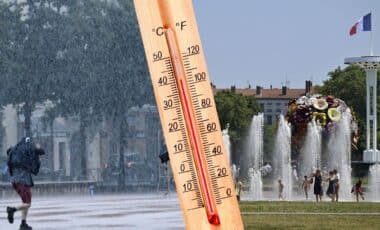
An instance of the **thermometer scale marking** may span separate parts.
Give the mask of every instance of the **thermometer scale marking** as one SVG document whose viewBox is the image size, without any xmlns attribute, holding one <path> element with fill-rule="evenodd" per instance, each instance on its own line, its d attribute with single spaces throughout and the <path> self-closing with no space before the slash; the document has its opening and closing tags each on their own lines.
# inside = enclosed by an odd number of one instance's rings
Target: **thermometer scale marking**
<svg viewBox="0 0 380 230">
<path fill-rule="evenodd" d="M 196 125 L 194 121 L 194 113 L 189 101 L 190 96 L 188 90 L 185 72 L 183 68 L 183 64 L 178 47 L 175 35 L 171 28 L 165 28 L 165 34 L 174 71 L 175 77 L 179 91 L 181 104 L 184 111 L 183 115 L 190 140 L 191 149 L 194 151 L 193 157 L 200 183 L 201 183 L 201 188 L 200 186 L 202 196 L 204 199 L 204 203 L 206 210 L 208 219 L 211 224 L 220 224 L 220 220 L 215 206 L 215 199 L 209 185 L 207 172 L 207 168 L 204 164 L 204 159 L 202 159 L 202 156 L 198 131 L 196 129 Z"/>
<path fill-rule="evenodd" d="M 204 207 L 202 199 L 199 191 L 198 190 L 197 177 L 196 177 L 190 150 L 188 151 L 190 148 L 188 144 L 188 139 L 186 134 L 184 130 L 184 125 L 182 120 L 178 123 L 180 123 L 180 127 L 182 136 L 182 140 L 178 140 L 177 143 L 183 142 L 185 146 L 184 146 L 186 150 L 176 151 L 175 154 L 187 153 L 187 160 L 180 163 L 189 163 L 188 166 L 189 170 L 185 171 L 180 171 L 179 174 L 191 173 L 191 180 L 187 180 L 186 182 L 193 182 L 195 188 L 184 192 L 196 192 L 195 196 L 196 197 L 192 199 L 197 201 L 197 206 L 187 209 L 192 210 L 199 209 Z M 181 107 L 181 103 L 178 96 L 179 96 L 178 86 L 175 79 L 173 67 L 170 56 L 167 58 L 162 58 L 165 60 L 165 64 L 166 70 L 161 73 L 167 73 L 170 78 L 170 83 L 169 83 L 172 94 L 167 97 L 175 97 L 173 104 L 175 106 L 171 107 L 176 110 L 177 117 L 171 119 L 172 121 L 177 120 L 181 117 L 182 112 L 180 108 Z"/>
</svg>

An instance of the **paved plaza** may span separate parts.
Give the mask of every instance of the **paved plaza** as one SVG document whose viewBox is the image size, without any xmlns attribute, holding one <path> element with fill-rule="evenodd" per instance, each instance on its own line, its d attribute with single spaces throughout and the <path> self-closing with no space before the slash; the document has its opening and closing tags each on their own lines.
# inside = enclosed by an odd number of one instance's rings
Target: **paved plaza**
<svg viewBox="0 0 380 230">
<path fill-rule="evenodd" d="M 77 196 L 61 196 L 41 197 L 33 199 L 28 222 L 34 229 L 41 230 L 52 230 L 109 229 L 113 230 L 138 229 L 184 229 L 184 224 L 176 193 L 168 195 L 121 195 Z M 12 199 L 0 201 L 0 207 L 2 212 L 0 215 L 0 229 L 5 229 L 9 230 L 18 229 L 20 222 L 20 213 L 16 213 L 15 223 L 11 226 L 6 219 L 5 207 L 9 205 L 19 204 L 19 200 L 13 197 Z"/>
</svg>

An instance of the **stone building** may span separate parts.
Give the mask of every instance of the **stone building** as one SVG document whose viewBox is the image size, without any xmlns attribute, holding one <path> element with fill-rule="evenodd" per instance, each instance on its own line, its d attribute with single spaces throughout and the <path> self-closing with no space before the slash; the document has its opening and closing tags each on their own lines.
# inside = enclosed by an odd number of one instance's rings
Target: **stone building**
<svg viewBox="0 0 380 230">
<path fill-rule="evenodd" d="M 127 166 L 127 181 L 157 181 L 158 171 L 160 161 L 158 157 L 163 143 L 163 139 L 160 121 L 158 111 L 156 106 L 149 105 L 145 105 L 140 108 L 134 107 L 129 110 L 127 116 L 128 131 L 127 148 L 125 158 Z"/>
<path fill-rule="evenodd" d="M 71 169 L 70 158 L 71 154 L 70 149 L 70 140 L 71 134 L 75 125 L 70 121 L 61 117 L 56 118 L 51 121 L 46 121 L 46 117 L 44 117 L 44 113 L 46 106 L 41 104 L 36 106 L 36 107 L 32 114 L 32 131 L 34 140 L 39 143 L 40 143 L 47 153 L 41 157 L 41 175 L 46 174 L 55 174 L 61 177 L 69 177 Z M 18 112 L 18 108 L 11 105 L 9 105 L 3 108 L 2 115 L 3 119 L 1 124 L 2 124 L 4 130 L 2 140 L 4 148 L 1 152 L 2 157 L 5 158 L 5 149 L 15 145 L 24 135 L 23 125 L 24 119 L 23 114 Z"/>
<path fill-rule="evenodd" d="M 41 172 L 36 180 L 46 180 L 61 181 L 74 180 L 116 183 L 120 170 L 120 166 L 124 165 L 126 172 L 126 182 L 148 181 L 153 182 L 157 180 L 160 161 L 158 157 L 163 141 L 160 121 L 157 108 L 151 105 L 130 108 L 124 118 L 127 122 L 127 135 L 123 153 L 120 152 L 120 142 L 111 126 L 104 120 L 90 125 L 85 129 L 86 141 L 86 148 L 80 148 L 79 133 L 80 124 L 76 117 L 68 118 L 57 117 L 47 121 L 45 115 L 46 104 L 37 105 L 32 115 L 32 129 L 33 137 L 46 151 L 46 155 L 41 158 L 42 163 Z M 4 108 L 2 112 L 2 124 L 4 133 L 1 137 L 5 149 L 16 144 L 24 135 L 23 123 L 24 119 L 22 113 L 18 113 L 18 108 L 10 105 Z M 0 152 L 0 158 L 6 161 L 5 150 Z M 124 162 L 120 164 L 121 153 Z M 85 149 L 83 154 L 80 149 Z"/>
</svg>

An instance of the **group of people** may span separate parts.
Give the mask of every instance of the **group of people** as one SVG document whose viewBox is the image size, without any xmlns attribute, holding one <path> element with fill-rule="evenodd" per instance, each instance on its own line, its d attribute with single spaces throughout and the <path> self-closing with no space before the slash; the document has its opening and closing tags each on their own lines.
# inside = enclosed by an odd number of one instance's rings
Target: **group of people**
<svg viewBox="0 0 380 230">
<path fill-rule="evenodd" d="M 309 196 L 308 193 L 311 186 L 314 182 L 314 194 L 316 198 L 316 202 L 322 202 L 323 190 L 322 184 L 325 180 L 328 184 L 326 194 L 331 200 L 333 202 L 339 202 L 340 182 L 340 175 L 336 169 L 329 171 L 327 178 L 323 178 L 321 171 L 319 169 L 312 173 L 309 177 L 305 175 L 302 183 L 302 187 L 307 200 Z M 361 185 L 363 184 L 360 179 L 353 187 L 351 191 L 356 196 L 356 200 L 359 201 L 359 195 L 364 201 L 364 197 Z"/>
<path fill-rule="evenodd" d="M 309 177 L 305 175 L 301 186 L 307 200 L 309 197 L 309 190 L 312 184 L 314 183 L 314 193 L 316 197 L 316 202 L 320 202 L 322 201 L 323 191 L 322 182 L 323 184 L 323 178 L 320 170 L 316 170 L 316 172 L 311 174 Z M 336 201 L 336 203 L 339 199 L 339 181 L 340 177 L 339 174 L 335 168 L 334 170 L 329 172 L 329 176 L 328 177 L 325 181 L 329 182 L 328 183 L 328 187 L 326 193 L 327 196 L 331 198 L 331 201 Z M 285 199 L 283 192 L 285 187 L 281 179 L 280 179 L 276 182 L 278 182 L 278 197 L 281 201 Z"/>
<path fill-rule="evenodd" d="M 339 200 L 339 190 L 340 186 L 339 185 L 339 181 L 340 177 L 336 169 L 333 169 L 335 170 L 329 172 L 329 176 L 324 180 L 328 182 L 328 187 L 326 193 L 326 195 L 330 198 L 332 202 L 336 201 L 337 203 Z M 307 178 L 307 175 L 305 178 L 305 182 L 304 180 L 304 184 L 306 181 L 313 182 L 312 180 L 314 179 L 314 194 L 316 197 L 316 202 L 320 202 L 322 201 L 323 191 L 322 182 L 323 184 L 323 178 L 320 170 L 316 170 L 316 172 L 311 175 L 311 179 Z M 307 192 L 307 191 L 304 186 L 304 191 Z"/>
<path fill-rule="evenodd" d="M 302 188 L 303 188 L 306 199 L 308 199 L 308 192 L 310 187 L 314 182 L 314 194 L 316 197 L 316 202 L 322 202 L 323 190 L 322 184 L 324 180 L 323 178 L 320 170 L 318 169 L 308 177 L 309 176 L 304 175 L 304 180 L 302 184 Z M 335 169 L 331 171 L 330 171 L 328 176 L 325 180 L 328 184 L 328 189 L 327 187 L 326 195 L 330 198 L 332 202 L 338 202 L 339 200 L 339 194 L 340 186 L 339 184 L 340 176 L 336 169 Z"/>
</svg>

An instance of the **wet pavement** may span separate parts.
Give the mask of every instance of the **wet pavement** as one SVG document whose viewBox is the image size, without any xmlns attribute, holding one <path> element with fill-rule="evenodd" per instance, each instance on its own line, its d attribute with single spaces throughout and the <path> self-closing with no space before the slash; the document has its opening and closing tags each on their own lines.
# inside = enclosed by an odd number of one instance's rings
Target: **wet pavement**
<svg viewBox="0 0 380 230">
<path fill-rule="evenodd" d="M 184 225 L 181 212 L 178 201 L 177 195 L 175 193 L 168 195 L 119 195 L 71 196 L 57 196 L 33 198 L 32 205 L 28 218 L 28 222 L 35 230 L 57 230 L 106 229 L 114 230 L 129 229 L 184 229 Z M 21 213 L 17 212 L 15 216 L 15 223 L 12 225 L 8 223 L 5 212 L 6 206 L 20 204 L 19 200 L 12 198 L 12 199 L 0 201 L 0 210 L 3 212 L 0 215 L 0 229 L 18 229 L 20 221 Z"/>
</svg>

